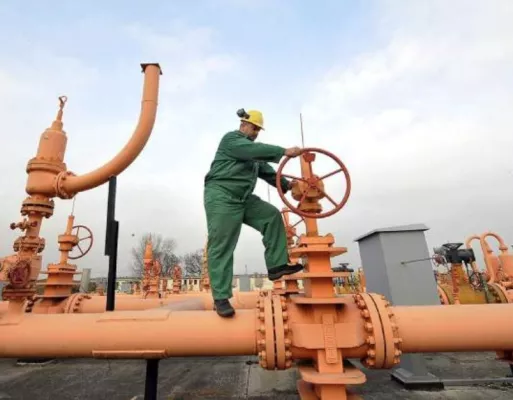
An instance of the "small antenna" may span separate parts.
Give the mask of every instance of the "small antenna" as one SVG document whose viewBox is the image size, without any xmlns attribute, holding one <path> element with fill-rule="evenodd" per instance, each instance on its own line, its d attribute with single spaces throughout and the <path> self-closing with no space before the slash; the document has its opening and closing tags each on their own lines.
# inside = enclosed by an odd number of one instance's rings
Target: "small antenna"
<svg viewBox="0 0 513 400">
<path fill-rule="evenodd" d="M 300 123 L 301 135 L 302 145 L 303 149 L 305 147 L 304 142 L 304 135 L 303 126 L 302 115 L 300 112 Z"/>
<path fill-rule="evenodd" d="M 72 206 L 71 216 L 74 216 L 74 211 L 75 207 L 76 195 L 73 199 Z"/>
</svg>

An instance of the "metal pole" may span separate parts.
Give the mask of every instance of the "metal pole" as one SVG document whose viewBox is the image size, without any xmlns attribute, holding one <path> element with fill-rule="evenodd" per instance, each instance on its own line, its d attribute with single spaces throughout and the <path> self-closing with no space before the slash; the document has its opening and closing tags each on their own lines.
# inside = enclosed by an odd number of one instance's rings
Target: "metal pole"
<svg viewBox="0 0 513 400">
<path fill-rule="evenodd" d="M 106 311 L 114 311 L 115 307 L 115 292 L 116 286 L 117 264 L 118 243 L 119 223 L 118 221 L 114 220 L 111 225 L 111 247 L 109 257 L 109 266 L 107 288 L 107 300 Z"/>
<path fill-rule="evenodd" d="M 157 400 L 158 376 L 159 359 L 147 359 L 146 371 L 145 390 L 145 395 L 144 400 Z"/>
<path fill-rule="evenodd" d="M 107 209 L 106 232 L 105 251 L 105 255 L 109 256 L 112 245 L 111 241 L 112 237 L 110 231 L 112 227 L 111 223 L 115 218 L 115 205 L 116 201 L 117 181 L 117 176 L 112 176 L 109 180 L 108 198 Z"/>
<path fill-rule="evenodd" d="M 115 307 L 115 292 L 116 286 L 117 264 L 118 241 L 119 229 L 119 222 L 115 220 L 115 214 L 116 192 L 117 180 L 116 176 L 112 176 L 109 180 L 109 186 L 107 210 L 107 225 L 106 230 L 105 253 L 109 258 L 109 266 L 107 286 L 107 294 L 106 311 L 114 311 Z"/>
</svg>

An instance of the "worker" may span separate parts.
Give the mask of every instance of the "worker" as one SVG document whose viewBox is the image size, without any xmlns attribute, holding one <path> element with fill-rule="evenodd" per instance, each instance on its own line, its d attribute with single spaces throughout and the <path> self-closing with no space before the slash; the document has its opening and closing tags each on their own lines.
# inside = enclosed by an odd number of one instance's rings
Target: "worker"
<svg viewBox="0 0 513 400">
<path fill-rule="evenodd" d="M 208 229 L 207 257 L 210 282 L 216 312 L 223 317 L 231 317 L 236 313 L 228 300 L 232 297 L 233 263 L 234 253 L 243 223 L 262 233 L 265 250 L 265 259 L 269 279 L 273 281 L 285 275 L 296 273 L 303 269 L 302 264 L 290 264 L 287 247 L 287 238 L 280 211 L 272 205 L 253 194 L 258 177 L 276 188 L 276 172 L 268 162 L 278 163 L 283 156 L 298 157 L 303 151 L 298 147 L 287 148 L 255 142 L 260 130 L 264 129 L 262 113 L 258 111 L 239 109 L 236 114 L 240 117 L 240 126 L 238 130 L 228 132 L 222 137 L 209 171 L 204 179 L 204 204 Z M 284 194 L 297 183 L 283 178 L 280 183 Z"/>
</svg>

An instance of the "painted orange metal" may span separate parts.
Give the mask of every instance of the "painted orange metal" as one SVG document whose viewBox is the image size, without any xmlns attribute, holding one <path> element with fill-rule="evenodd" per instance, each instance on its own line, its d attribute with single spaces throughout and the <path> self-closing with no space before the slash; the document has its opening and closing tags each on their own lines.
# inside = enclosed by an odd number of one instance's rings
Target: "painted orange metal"
<svg viewBox="0 0 513 400">
<path fill-rule="evenodd" d="M 305 218 L 306 234 L 300 236 L 295 247 L 289 250 L 291 255 L 302 258 L 305 272 L 285 277 L 288 301 L 277 296 L 268 296 L 259 304 L 261 320 L 266 321 L 266 309 L 274 311 L 274 319 L 283 323 L 283 333 L 276 337 L 276 346 L 274 352 L 267 336 L 268 327 L 263 326 L 265 334 L 260 339 L 259 354 L 263 368 L 285 368 L 290 365 L 296 348 L 302 353 L 306 351 L 313 362 L 313 366 L 299 366 L 301 379 L 298 383 L 299 395 L 304 399 L 347 399 L 346 384 L 362 384 L 365 380 L 365 375 L 355 368 L 345 366 L 343 362 L 345 347 L 364 347 L 366 343 L 364 332 L 356 333 L 339 339 L 337 332 L 341 332 L 341 323 L 349 314 L 348 302 L 353 303 L 352 296 L 336 297 L 333 288 L 333 277 L 349 277 L 349 272 L 336 273 L 331 270 L 330 258 L 345 253 L 347 249 L 333 247 L 334 241 L 333 235 L 319 236 L 316 218 L 330 216 L 341 209 L 347 201 L 350 191 L 350 180 L 347 170 L 341 161 L 329 152 L 317 149 L 305 149 L 300 157 L 301 167 L 301 178 L 283 173 L 284 168 L 290 159 L 286 158 L 278 168 L 277 179 L 278 184 L 282 176 L 293 179 L 295 183 L 292 190 L 292 197 L 300 203 L 295 207 L 286 199 L 282 191 L 278 189 L 281 198 L 291 211 Z M 341 168 L 336 172 L 344 172 L 347 184 L 346 194 L 340 204 L 333 201 L 324 188 L 323 178 L 333 175 L 329 174 L 324 177 L 315 176 L 312 167 L 318 153 L 328 156 L 337 162 Z M 288 283 L 299 279 L 303 279 L 304 293 L 297 293 L 296 287 L 289 291 Z M 328 198 L 336 207 L 328 212 L 324 212 L 320 203 L 321 198 Z M 361 329 L 362 325 L 359 308 L 353 307 Z"/>
<path fill-rule="evenodd" d="M 489 278 L 489 283 L 493 291 L 493 293 L 497 301 L 513 303 L 513 254 L 510 253 L 508 247 L 502 237 L 493 232 L 487 232 L 480 235 L 480 240 L 484 255 Z M 499 243 L 499 249 L 500 253 L 497 257 L 485 239 L 488 237 L 494 237 Z"/>
<path fill-rule="evenodd" d="M 76 265 L 68 263 L 68 259 L 76 260 L 86 255 L 92 247 L 93 243 L 93 235 L 90 229 L 85 226 L 81 225 L 74 226 L 74 215 L 69 215 L 65 232 L 58 237 L 60 256 L 59 264 L 48 264 L 48 271 L 40 271 L 40 273 L 46 273 L 47 277 L 46 281 L 43 285 L 45 290 L 41 296 L 36 296 L 36 300 L 42 298 L 41 302 L 46 302 L 51 307 L 55 299 L 64 299 L 70 296 L 72 292 L 72 287 L 78 285 L 80 282 L 73 281 L 74 275 L 78 274 Z M 78 254 L 72 257 L 69 253 L 78 248 Z M 79 236 L 81 232 L 85 232 L 83 236 Z"/>
<path fill-rule="evenodd" d="M 143 69 L 145 78 L 143 90 L 141 114 L 136 130 L 127 144 L 110 162 L 90 173 L 78 176 L 67 170 L 64 159 L 68 137 L 63 129 L 63 111 L 67 98 L 60 96 L 60 106 L 56 118 L 51 125 L 41 136 L 36 156 L 29 161 L 26 170 L 28 175 L 26 189 L 29 196 L 23 201 L 21 212 L 24 219 L 11 225 L 12 229 L 19 229 L 25 233 L 14 242 L 15 254 L 6 258 L 9 262 L 7 274 L 9 282 L 3 290 L 3 300 L 23 302 L 35 296 L 35 282 L 41 270 L 41 258 L 39 254 L 45 248 L 45 240 L 40 235 L 42 220 L 53 216 L 54 204 L 53 197 L 68 199 L 74 197 L 77 193 L 94 188 L 106 182 L 111 176 L 119 174 L 131 164 L 144 147 L 151 133 L 155 119 L 157 107 L 159 78 L 161 71 L 158 64 L 144 64 Z"/>
<path fill-rule="evenodd" d="M 173 311 L 163 309 L 141 312 L 133 311 L 125 312 L 119 311 L 97 314 L 42 315 L 38 314 L 6 313 L 0 317 L 0 326 L 4 343 L 10 343 L 0 349 L 0 357 L 10 357 L 15 354 L 62 358 L 72 357 L 115 358 L 160 358 L 176 356 L 223 355 L 243 355 L 256 353 L 256 322 L 254 310 L 241 310 L 234 321 L 221 320 L 215 312 L 201 311 Z M 38 332 L 38 339 L 34 340 L 34 332 Z M 132 334 L 119 334 L 122 332 L 129 332 Z"/>
<path fill-rule="evenodd" d="M 512 348 L 513 319 L 510 318 L 513 308 L 511 304 L 483 304 L 481 305 L 471 305 L 447 307 L 435 306 L 421 306 L 393 307 L 392 311 L 402 340 L 402 350 L 406 353 L 469 351 L 493 351 Z M 440 333 L 444 325 L 446 334 Z M 489 332 L 492 326 L 494 332 Z"/>
<path fill-rule="evenodd" d="M 438 274 L 437 278 L 439 295 L 442 304 L 471 304 L 502 303 L 513 302 L 513 267 L 513 254 L 509 254 L 508 247 L 504 241 L 498 234 L 491 232 L 486 232 L 481 235 L 472 235 L 465 240 L 466 248 L 471 249 L 472 241 L 479 240 L 485 261 L 486 269 L 486 273 L 482 273 L 479 269 L 476 262 L 472 262 L 470 276 L 465 271 L 462 264 L 452 264 L 448 266 L 449 270 L 449 274 Z M 485 239 L 490 236 L 496 238 L 499 243 L 500 254 L 497 257 Z M 483 285 L 478 277 L 482 275 L 485 281 Z M 434 259 L 440 264 L 445 264 L 444 260 Z"/>
</svg>

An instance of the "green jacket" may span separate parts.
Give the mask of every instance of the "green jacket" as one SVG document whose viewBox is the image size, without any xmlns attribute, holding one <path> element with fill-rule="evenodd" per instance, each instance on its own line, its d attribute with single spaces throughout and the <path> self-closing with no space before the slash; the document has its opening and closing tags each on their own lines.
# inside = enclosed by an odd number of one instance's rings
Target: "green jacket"
<svg viewBox="0 0 513 400">
<path fill-rule="evenodd" d="M 237 130 L 225 134 L 221 140 L 209 171 L 205 177 L 205 189 L 212 188 L 218 188 L 238 199 L 245 200 L 251 195 L 255 188 L 258 177 L 276 188 L 276 172 L 267 162 L 278 163 L 285 153 L 285 149 L 279 146 L 254 142 Z M 289 181 L 283 177 L 281 181 L 282 190 L 287 193 Z"/>
</svg>

